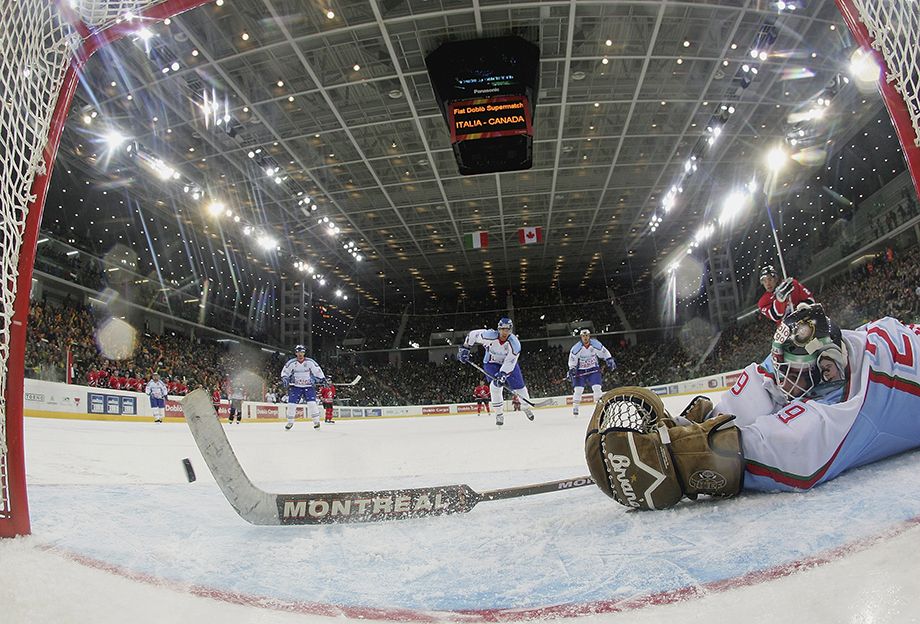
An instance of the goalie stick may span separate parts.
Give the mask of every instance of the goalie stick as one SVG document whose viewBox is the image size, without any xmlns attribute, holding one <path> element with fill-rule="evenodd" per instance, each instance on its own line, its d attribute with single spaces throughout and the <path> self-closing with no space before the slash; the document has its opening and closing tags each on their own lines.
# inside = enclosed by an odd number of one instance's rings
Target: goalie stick
<svg viewBox="0 0 920 624">
<path fill-rule="evenodd" d="M 510 388 L 507 388 L 508 391 L 532 407 L 540 408 L 551 404 L 554 401 L 550 398 L 535 402 L 534 402 L 524 397 L 514 390 Z M 471 361 L 468 364 L 480 372 L 490 381 L 494 381 L 494 377 L 492 376 L 482 368 Z"/>
<path fill-rule="evenodd" d="M 184 414 L 196 443 L 215 480 L 230 504 L 243 519 L 254 525 L 293 525 L 370 522 L 426 517 L 470 512 L 479 502 L 519 497 L 578 488 L 595 483 L 590 476 L 586 476 L 543 483 L 477 492 L 466 485 L 450 485 L 426 488 L 349 492 L 286 494 L 269 493 L 255 486 L 247 476 L 235 455 L 206 391 L 198 388 L 182 400 Z"/>
</svg>

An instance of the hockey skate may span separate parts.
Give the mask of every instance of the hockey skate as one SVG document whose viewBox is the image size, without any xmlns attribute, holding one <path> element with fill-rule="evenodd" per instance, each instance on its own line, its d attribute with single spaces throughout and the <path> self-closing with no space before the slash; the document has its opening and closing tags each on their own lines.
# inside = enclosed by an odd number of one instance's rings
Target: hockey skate
<svg viewBox="0 0 920 624">
<path fill-rule="evenodd" d="M 326 419 L 324 422 L 327 424 L 333 424 L 336 422 L 332 419 Z"/>
<path fill-rule="evenodd" d="M 496 414 L 496 418 L 495 421 L 497 426 L 502 426 L 504 422 L 503 415 L 504 414 Z"/>
<path fill-rule="evenodd" d="M 290 430 L 294 425 L 293 421 L 289 421 L 285 426 L 285 430 Z"/>
<path fill-rule="evenodd" d="M 319 421 L 315 421 L 313 425 L 314 429 L 319 429 L 320 427 L 320 423 Z"/>
<path fill-rule="evenodd" d="M 577 405 L 576 404 L 573 408 L 572 413 L 573 413 L 573 417 L 578 417 L 579 413 L 579 409 Z"/>
</svg>

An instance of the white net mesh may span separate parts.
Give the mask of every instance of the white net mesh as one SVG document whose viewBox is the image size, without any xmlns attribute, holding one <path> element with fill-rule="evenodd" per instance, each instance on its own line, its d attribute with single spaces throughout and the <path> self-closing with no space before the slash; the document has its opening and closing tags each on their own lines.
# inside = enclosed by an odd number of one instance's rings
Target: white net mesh
<svg viewBox="0 0 920 624">
<path fill-rule="evenodd" d="M 9 458 L 7 440 L 7 392 L 10 337 L 17 290 L 18 265 L 29 207 L 34 198 L 30 194 L 35 177 L 44 175 L 43 151 L 48 141 L 54 111 L 69 62 L 82 41 L 69 20 L 79 19 L 91 31 L 102 30 L 164 0 L 1 0 L 0 5 L 0 90 L 2 94 L 2 113 L 0 117 L 0 269 L 2 273 L 2 291 L 0 295 L 0 520 L 12 514 L 9 487 L 10 462 L 23 460 Z M 61 12 L 60 7 L 73 13 L 69 19 Z"/>
<path fill-rule="evenodd" d="M 887 79 L 900 94 L 904 101 L 914 130 L 914 144 L 920 148 L 920 57 L 920 3 L 915 0 L 852 0 L 852 6 L 855 7 L 873 42 L 873 47 L 881 53 L 888 68 Z"/>
<path fill-rule="evenodd" d="M 603 409 L 598 430 L 603 431 L 613 428 L 633 430 L 642 433 L 646 433 L 652 429 L 657 421 L 654 408 L 640 397 L 631 395 L 611 396 Z"/>
</svg>

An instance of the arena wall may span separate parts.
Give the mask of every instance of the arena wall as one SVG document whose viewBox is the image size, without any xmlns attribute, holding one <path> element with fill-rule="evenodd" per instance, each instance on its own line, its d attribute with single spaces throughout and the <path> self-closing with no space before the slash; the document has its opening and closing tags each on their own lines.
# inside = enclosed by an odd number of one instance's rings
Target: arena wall
<svg viewBox="0 0 920 624">
<path fill-rule="evenodd" d="M 148 420 L 153 418 L 147 395 L 142 393 L 76 385 L 30 379 L 25 379 L 24 414 L 31 417 L 76 418 L 107 420 Z M 431 405 L 393 406 L 358 406 L 338 405 L 334 407 L 335 418 L 366 418 L 440 416 L 476 413 L 476 404 L 471 402 Z M 649 387 L 654 392 L 662 396 L 674 396 L 722 391 L 734 384 L 741 370 L 669 384 Z M 243 418 L 255 421 L 277 420 L 286 418 L 286 403 L 243 401 Z M 166 418 L 184 419 L 180 397 L 170 395 L 167 400 Z M 572 404 L 572 394 L 551 397 L 547 407 L 566 407 Z M 220 416 L 225 419 L 229 413 L 229 401 L 223 400 L 220 409 Z M 297 418 L 304 418 L 304 405 L 298 407 Z M 581 399 L 583 404 L 593 403 L 589 394 Z"/>
</svg>

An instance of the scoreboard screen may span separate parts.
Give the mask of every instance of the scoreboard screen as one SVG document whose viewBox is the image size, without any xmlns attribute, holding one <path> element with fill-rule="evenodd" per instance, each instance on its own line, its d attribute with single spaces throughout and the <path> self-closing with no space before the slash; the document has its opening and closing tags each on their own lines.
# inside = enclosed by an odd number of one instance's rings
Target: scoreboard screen
<svg viewBox="0 0 920 624">
<path fill-rule="evenodd" d="M 449 103 L 447 114 L 452 143 L 468 140 L 533 134 L 529 103 L 526 96 L 502 96 Z"/>
<path fill-rule="evenodd" d="M 446 121 L 459 171 L 463 175 L 527 169 L 532 167 L 533 121 L 539 82 L 539 50 L 537 46 L 519 37 L 514 36 L 445 43 L 426 57 L 426 64 L 438 104 Z"/>
</svg>

